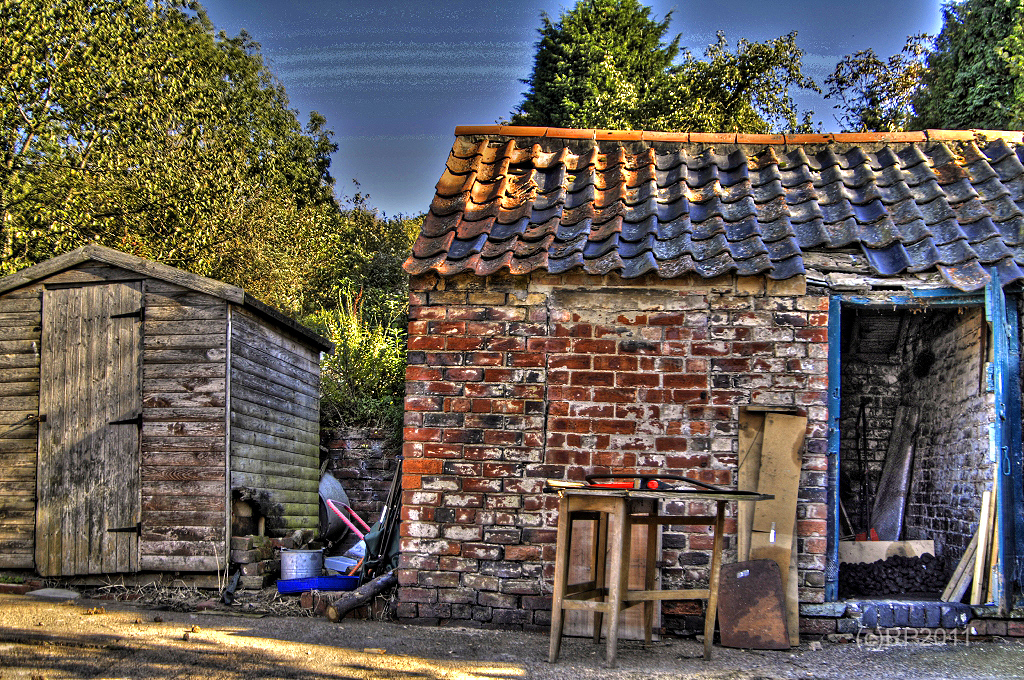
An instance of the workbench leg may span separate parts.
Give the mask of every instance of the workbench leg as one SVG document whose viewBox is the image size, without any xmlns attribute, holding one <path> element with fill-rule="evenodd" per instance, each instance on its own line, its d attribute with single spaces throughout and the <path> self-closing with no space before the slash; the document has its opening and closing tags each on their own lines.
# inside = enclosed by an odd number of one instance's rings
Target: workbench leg
<svg viewBox="0 0 1024 680">
<path fill-rule="evenodd" d="M 628 585 L 628 574 L 630 547 L 630 531 L 628 504 L 624 497 L 616 505 L 614 522 L 610 519 L 611 525 L 608 538 L 611 552 L 611 559 L 608 577 L 610 582 L 607 604 L 609 608 L 609 621 L 606 645 L 606 666 L 613 669 L 616 665 L 616 650 L 622 604 Z"/>
<path fill-rule="evenodd" d="M 704 641 L 704 660 L 711 660 L 713 637 L 717 613 L 718 592 L 719 588 L 722 550 L 726 501 L 717 501 L 717 512 L 714 526 L 713 551 L 709 582 L 709 591 L 708 608 L 705 614 Z"/>
<path fill-rule="evenodd" d="M 567 585 L 570 535 L 571 524 L 568 499 L 562 498 L 559 507 L 556 547 L 555 572 L 554 577 L 552 603 L 552 614 L 549 651 L 549 662 L 554 663 L 557 659 L 559 654 L 564 618 L 564 611 L 562 605 Z"/>
<path fill-rule="evenodd" d="M 597 589 L 602 590 L 606 588 L 606 570 L 608 530 L 608 514 L 601 512 L 596 526 L 594 542 L 594 555 L 593 578 Z M 599 643 L 603 624 L 603 611 L 594 611 L 593 616 L 593 640 L 595 644 Z M 606 595 L 598 594 L 598 601 L 603 602 L 607 601 Z"/>
<path fill-rule="evenodd" d="M 645 528 L 646 532 L 646 556 L 644 589 L 648 591 L 655 591 L 658 554 L 658 541 L 660 530 L 660 526 L 654 523 L 648 523 Z M 652 642 L 652 631 L 655 607 L 657 603 L 652 600 L 646 600 L 644 604 L 643 620 L 645 639 L 645 646 L 649 647 Z M 657 499 L 655 501 L 649 516 L 656 519 L 659 515 Z"/>
</svg>

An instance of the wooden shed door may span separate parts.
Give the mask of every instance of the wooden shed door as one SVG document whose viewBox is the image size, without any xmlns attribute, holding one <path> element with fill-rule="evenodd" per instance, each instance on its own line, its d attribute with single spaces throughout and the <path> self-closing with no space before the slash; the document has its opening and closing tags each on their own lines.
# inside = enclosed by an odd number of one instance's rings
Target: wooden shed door
<svg viewBox="0 0 1024 680">
<path fill-rule="evenodd" d="M 40 414 L 35 559 L 38 572 L 45 576 L 57 576 L 138 571 L 140 505 L 141 361 L 141 281 L 48 288 L 44 291 L 40 378 Z"/>
</svg>

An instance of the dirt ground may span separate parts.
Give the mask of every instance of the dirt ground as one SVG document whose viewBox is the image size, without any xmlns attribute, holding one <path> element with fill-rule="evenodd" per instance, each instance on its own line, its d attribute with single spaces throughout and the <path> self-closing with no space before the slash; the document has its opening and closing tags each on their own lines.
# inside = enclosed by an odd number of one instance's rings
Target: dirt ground
<svg viewBox="0 0 1024 680">
<path fill-rule="evenodd" d="M 60 678 L 163 678 L 236 680 L 262 678 L 372 678 L 496 680 L 531 678 L 574 680 L 613 678 L 760 680 L 790 678 L 892 678 L 901 680 L 964 678 L 1024 678 L 1024 642 L 1018 639 L 972 642 L 968 645 L 912 644 L 873 646 L 853 643 L 813 645 L 808 641 L 790 652 L 750 651 L 715 647 L 712 661 L 703 661 L 701 644 L 695 640 L 669 638 L 645 650 L 640 642 L 620 642 L 618 669 L 603 668 L 603 647 L 583 639 L 565 639 L 558 663 L 547 664 L 548 636 L 542 632 L 511 632 L 454 627 L 427 627 L 349 619 L 334 625 L 324 618 L 244 616 L 239 612 L 173 612 L 108 601 L 43 599 L 30 596 L 0 594 L 0 680 L 48 680 Z"/>
</svg>

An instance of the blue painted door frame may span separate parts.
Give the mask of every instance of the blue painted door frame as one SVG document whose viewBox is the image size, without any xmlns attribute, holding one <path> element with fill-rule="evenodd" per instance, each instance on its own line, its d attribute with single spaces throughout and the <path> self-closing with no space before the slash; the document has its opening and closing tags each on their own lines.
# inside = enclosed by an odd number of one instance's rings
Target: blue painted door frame
<svg viewBox="0 0 1024 680">
<path fill-rule="evenodd" d="M 999 283 L 998 272 L 993 272 L 993 282 L 986 290 L 986 317 L 992 328 L 993 360 L 991 380 L 996 406 L 996 419 L 993 425 L 992 444 L 996 465 L 1000 527 L 998 546 L 998 560 L 1007 591 L 996 590 L 996 602 L 1004 612 L 1020 602 L 1023 565 L 1020 558 L 1024 555 L 1024 500 L 1021 496 L 1022 488 L 1020 356 L 1018 299 L 1016 295 L 1007 295 Z"/>
<path fill-rule="evenodd" d="M 1006 592 L 1000 593 L 997 602 L 1004 610 L 1021 603 L 1021 586 L 1024 582 L 1024 561 L 1017 558 L 1024 555 L 1024 502 L 1022 481 L 1020 359 L 1018 295 L 1005 293 L 996 274 L 983 296 L 952 289 L 917 291 L 910 294 L 892 294 L 883 299 L 852 295 L 834 295 L 830 297 L 828 334 L 829 342 L 828 377 L 828 454 L 827 491 L 828 517 L 825 596 L 827 601 L 838 600 L 838 548 L 839 524 L 838 520 L 842 346 L 841 318 L 843 307 L 881 307 L 889 309 L 921 309 L 955 306 L 985 306 L 986 317 L 992 325 L 994 359 L 991 379 L 997 406 L 997 417 L 993 429 L 991 442 L 998 462 L 997 469 L 1001 521 L 998 547 L 1000 567 L 1008 587 Z"/>
</svg>

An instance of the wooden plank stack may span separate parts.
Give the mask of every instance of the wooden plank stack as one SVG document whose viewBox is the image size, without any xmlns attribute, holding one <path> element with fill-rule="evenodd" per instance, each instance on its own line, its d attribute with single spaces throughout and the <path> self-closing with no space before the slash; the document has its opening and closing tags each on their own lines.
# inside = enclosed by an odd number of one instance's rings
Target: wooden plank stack
<svg viewBox="0 0 1024 680">
<path fill-rule="evenodd" d="M 982 504 L 978 527 L 947 585 L 940 599 L 947 602 L 960 602 L 971 585 L 970 605 L 978 605 L 989 602 L 999 602 L 1001 583 L 998 571 L 998 519 L 996 510 L 998 495 L 990 491 L 984 491 L 982 495 Z"/>
</svg>

